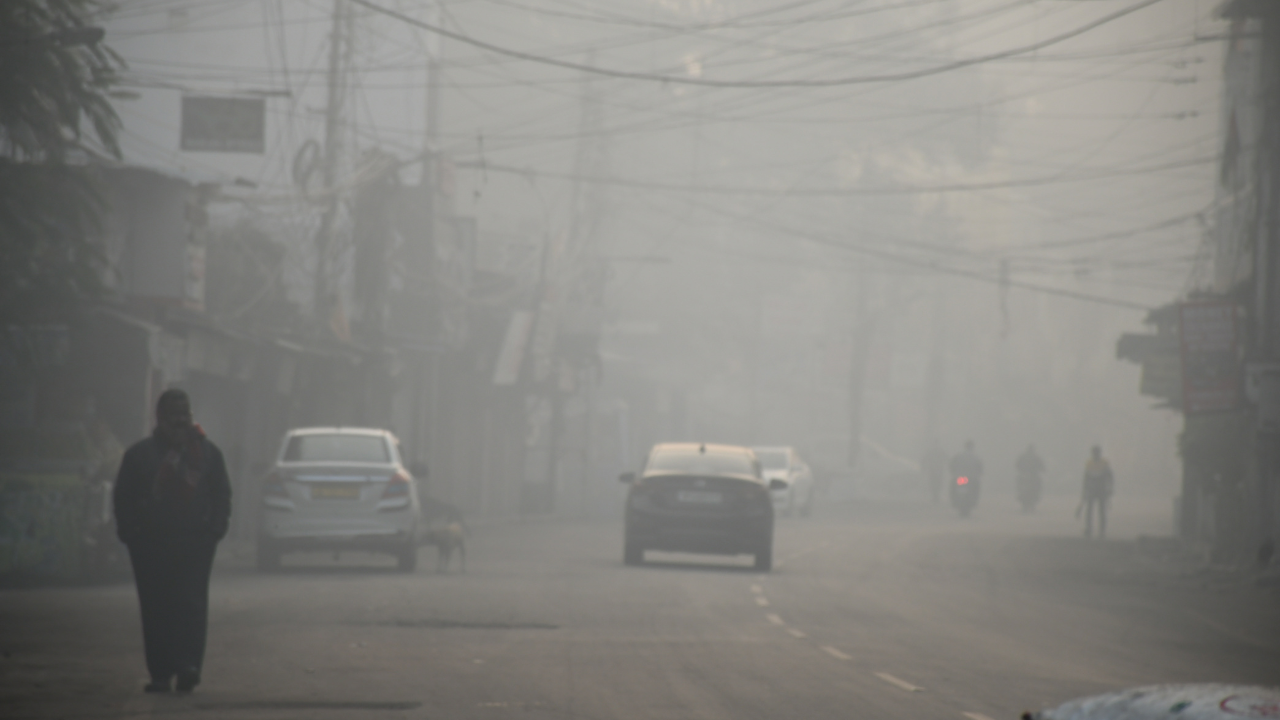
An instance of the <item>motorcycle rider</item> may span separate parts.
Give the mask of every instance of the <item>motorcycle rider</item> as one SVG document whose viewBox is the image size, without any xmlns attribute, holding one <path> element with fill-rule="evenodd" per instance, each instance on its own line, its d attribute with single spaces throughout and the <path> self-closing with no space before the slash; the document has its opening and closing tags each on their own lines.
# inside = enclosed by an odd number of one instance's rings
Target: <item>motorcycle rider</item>
<svg viewBox="0 0 1280 720">
<path fill-rule="evenodd" d="M 1034 445 L 1029 443 L 1026 449 L 1017 459 L 1015 463 L 1016 477 L 1016 492 L 1018 500 L 1023 504 L 1024 510 L 1029 511 L 1033 508 L 1040 496 L 1042 487 L 1042 476 L 1045 470 L 1044 463 L 1036 451 Z"/>
<path fill-rule="evenodd" d="M 981 479 L 983 472 L 983 463 L 974 450 L 974 444 L 972 440 L 966 440 L 963 450 L 952 458 L 950 465 L 950 469 L 952 480 L 962 477 L 967 478 L 976 502 L 981 486 Z M 953 503 L 956 485 L 952 482 Z"/>
</svg>

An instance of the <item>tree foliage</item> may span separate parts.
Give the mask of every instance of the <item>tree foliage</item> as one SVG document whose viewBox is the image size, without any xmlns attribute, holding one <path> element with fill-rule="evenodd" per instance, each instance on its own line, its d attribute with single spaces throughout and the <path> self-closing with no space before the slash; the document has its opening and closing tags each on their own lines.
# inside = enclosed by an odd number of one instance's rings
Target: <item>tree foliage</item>
<svg viewBox="0 0 1280 720">
<path fill-rule="evenodd" d="M 19 161 L 63 161 L 70 150 L 83 147 L 82 121 L 87 120 L 102 147 L 113 156 L 120 156 L 116 135 L 121 124 L 106 93 L 122 64 L 118 56 L 100 42 L 103 32 L 89 21 L 102 8 L 97 0 L 5 0 L 0 3 L 0 137 L 0 153 Z"/>
<path fill-rule="evenodd" d="M 98 296 L 102 290 L 102 252 L 90 236 L 98 229 L 102 208 L 101 197 L 93 171 L 89 168 L 49 163 L 18 163 L 0 157 L 0 322 L 44 321 L 65 317 L 80 301 Z"/>
<path fill-rule="evenodd" d="M 101 42 L 103 32 L 90 21 L 103 9 L 98 0 L 0 0 L 0 321 L 11 322 L 58 317 L 81 300 L 100 294 L 102 255 L 91 238 L 97 232 L 104 207 L 93 170 L 85 161 L 100 150 L 117 159 L 120 155 L 117 139 L 120 122 L 106 94 L 123 62 Z"/>
</svg>

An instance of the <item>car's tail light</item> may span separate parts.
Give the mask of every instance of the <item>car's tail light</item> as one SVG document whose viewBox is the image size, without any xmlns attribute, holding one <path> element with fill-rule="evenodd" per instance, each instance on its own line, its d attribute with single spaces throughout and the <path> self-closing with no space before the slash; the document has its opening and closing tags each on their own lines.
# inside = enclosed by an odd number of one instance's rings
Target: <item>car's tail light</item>
<svg viewBox="0 0 1280 720">
<path fill-rule="evenodd" d="M 960 486 L 964 486 L 970 483 L 968 477 L 961 476 L 956 479 L 956 484 Z"/>
<path fill-rule="evenodd" d="M 410 484 L 411 480 L 407 474 L 402 471 L 398 471 L 390 477 L 382 495 L 382 499 L 391 499 L 408 497 L 410 492 Z"/>
<path fill-rule="evenodd" d="M 283 477 L 274 471 L 264 479 L 262 488 L 264 497 L 269 498 L 275 498 L 288 499 L 289 495 L 285 486 Z"/>
</svg>

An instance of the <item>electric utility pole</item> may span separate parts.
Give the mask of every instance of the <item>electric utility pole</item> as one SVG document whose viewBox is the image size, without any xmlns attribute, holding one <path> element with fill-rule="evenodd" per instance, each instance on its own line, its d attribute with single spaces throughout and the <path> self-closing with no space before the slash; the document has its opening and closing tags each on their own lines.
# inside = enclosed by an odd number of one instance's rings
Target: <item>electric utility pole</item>
<svg viewBox="0 0 1280 720">
<path fill-rule="evenodd" d="M 566 389 L 560 386 L 566 372 L 573 378 L 575 391 L 585 383 L 583 430 L 578 500 L 582 513 L 586 511 L 588 496 L 593 393 L 591 387 L 595 381 L 594 367 L 583 354 L 582 339 L 598 332 L 598 314 L 595 307 L 602 299 L 604 278 L 602 265 L 597 253 L 601 208 L 600 188 L 596 185 L 587 185 L 582 178 L 605 175 L 605 153 L 601 136 L 601 109 L 592 74 L 583 73 L 579 133 L 573 167 L 574 180 L 571 188 L 568 238 L 564 255 L 567 263 L 557 279 L 565 291 L 562 312 L 563 322 L 559 323 L 549 386 L 551 409 L 548 467 L 548 479 L 554 489 L 559 471 Z M 563 340 L 566 335 L 574 335 L 571 357 L 566 356 Z M 594 52 L 587 56 L 586 64 L 594 65 Z"/>
<path fill-rule="evenodd" d="M 435 232 L 441 188 L 439 184 L 442 177 L 437 142 L 439 127 L 439 57 L 442 47 L 439 36 L 433 33 L 426 33 L 422 43 L 426 53 L 426 86 L 424 96 L 424 116 L 421 173 L 419 188 L 421 206 L 424 212 L 416 217 L 422 218 L 418 242 L 406 252 L 406 260 L 416 273 L 429 277 L 433 269 L 431 262 L 435 252 Z M 411 449 L 418 460 L 432 453 L 436 447 L 439 400 L 440 355 L 431 353 L 434 357 L 430 359 L 420 355 L 413 377 L 413 412 L 411 418 Z M 439 23 L 439 4 L 432 4 L 427 10 L 429 22 Z M 429 308 L 420 308 L 424 315 L 430 312 Z"/>
<path fill-rule="evenodd" d="M 316 265 L 314 311 L 317 322 L 322 326 L 330 320 L 334 295 L 331 280 L 330 258 L 340 200 L 336 186 L 343 150 L 343 113 L 346 97 L 348 71 L 351 54 L 354 17 L 351 5 L 347 0 L 334 0 L 331 22 L 328 62 L 324 149 L 322 157 L 322 176 L 325 207 L 316 236 Z"/>
</svg>

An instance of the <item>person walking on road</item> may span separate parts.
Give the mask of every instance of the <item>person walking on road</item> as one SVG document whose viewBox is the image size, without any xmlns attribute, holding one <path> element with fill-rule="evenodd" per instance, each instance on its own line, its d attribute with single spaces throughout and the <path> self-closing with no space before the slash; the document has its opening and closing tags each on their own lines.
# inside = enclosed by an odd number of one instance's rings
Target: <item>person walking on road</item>
<svg viewBox="0 0 1280 720">
<path fill-rule="evenodd" d="M 1076 513 L 1078 518 L 1083 510 L 1085 514 L 1085 537 L 1092 537 L 1094 511 L 1096 507 L 1098 517 L 1099 537 L 1105 537 L 1106 531 L 1107 506 L 1114 487 L 1114 479 L 1112 471 L 1099 446 L 1093 446 L 1091 458 L 1087 461 L 1083 478 L 1083 486 L 1081 502 Z"/>
<path fill-rule="evenodd" d="M 139 598 L 146 662 L 151 681 L 144 688 L 146 692 L 168 692 L 175 678 L 178 692 L 191 692 L 200 681 L 206 640 L 209 580 L 217 544 L 227 532 L 231 506 L 231 489 L 223 455 L 193 420 L 189 397 L 183 390 L 171 389 L 161 394 L 156 407 L 156 427 L 151 436 L 132 445 L 123 456 L 113 494 L 118 537 L 128 548 Z"/>
</svg>

